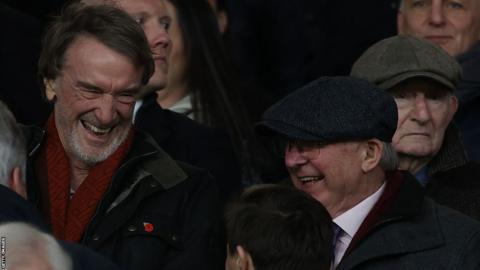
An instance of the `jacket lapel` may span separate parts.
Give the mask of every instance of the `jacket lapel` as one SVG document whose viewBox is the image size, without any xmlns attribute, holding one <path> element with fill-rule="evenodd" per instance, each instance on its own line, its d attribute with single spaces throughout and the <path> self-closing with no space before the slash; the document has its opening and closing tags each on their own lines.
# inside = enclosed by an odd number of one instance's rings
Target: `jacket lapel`
<svg viewBox="0 0 480 270">
<path fill-rule="evenodd" d="M 393 220 L 389 222 L 396 222 L 395 226 L 389 226 L 387 224 L 382 228 L 378 228 L 374 234 L 364 241 L 343 260 L 337 269 L 355 269 L 355 267 L 370 260 L 388 256 L 393 256 L 418 252 L 435 248 L 444 244 L 445 242 L 442 231 L 439 226 L 438 222 L 432 223 L 432 219 L 427 220 L 419 220 L 415 223 L 398 220 Z"/>
<path fill-rule="evenodd" d="M 95 219 L 95 216 L 84 236 L 88 237 L 99 238 L 93 242 L 89 239 L 84 238 L 84 241 L 95 247 L 100 245 L 105 240 L 120 229 L 126 223 L 120 221 L 129 219 L 138 209 L 139 204 L 146 198 L 155 193 L 171 188 L 187 179 L 188 175 L 161 149 L 158 146 L 152 138 L 145 134 L 136 134 L 141 138 L 140 142 L 136 141 L 132 147 L 134 151 L 129 157 L 128 161 L 123 164 L 113 179 L 111 188 L 113 191 L 107 191 L 108 195 L 103 201 L 98 211 L 100 218 Z M 131 200 L 129 200 L 127 207 L 122 207 L 121 211 L 115 211 L 115 208 L 123 202 L 131 193 L 135 189 L 136 196 Z M 126 177 L 130 178 L 126 186 Z M 134 171 L 134 175 L 129 175 Z M 95 231 L 95 235 L 91 234 Z"/>
<path fill-rule="evenodd" d="M 361 264 L 369 260 L 379 258 L 385 256 L 391 256 L 431 249 L 443 244 L 444 240 L 443 234 L 440 228 L 435 211 L 433 217 L 424 213 L 431 213 L 435 210 L 430 200 L 424 198 L 423 190 L 414 177 L 407 172 L 397 173 L 388 175 L 387 185 L 393 188 L 393 196 L 389 194 L 388 186 L 382 196 L 364 221 L 359 231 L 350 245 L 347 253 L 341 262 L 337 269 L 352 269 Z M 382 208 L 387 210 L 381 212 L 380 216 L 376 218 L 375 211 Z M 391 198 L 385 198 L 385 196 L 391 196 Z"/>
</svg>

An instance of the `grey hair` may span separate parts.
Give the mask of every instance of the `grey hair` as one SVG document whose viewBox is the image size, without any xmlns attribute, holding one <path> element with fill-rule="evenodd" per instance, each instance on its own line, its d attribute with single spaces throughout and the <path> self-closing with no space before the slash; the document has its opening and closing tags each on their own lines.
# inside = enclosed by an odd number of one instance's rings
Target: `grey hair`
<svg viewBox="0 0 480 270">
<path fill-rule="evenodd" d="M 27 223 L 17 222 L 11 222 L 0 225 L 0 234 L 2 247 L 5 251 L 5 257 L 6 269 L 12 270 L 29 269 L 33 269 L 37 268 L 28 268 L 28 266 L 36 265 L 39 261 L 48 266 L 48 269 L 55 270 L 72 270 L 72 262 L 68 254 L 64 251 L 56 240 L 52 236 L 42 232 Z"/>
<path fill-rule="evenodd" d="M 382 140 L 383 150 L 382 156 L 379 163 L 379 164 L 381 168 L 385 171 L 392 171 L 397 169 L 398 167 L 399 162 L 398 160 L 398 156 L 394 148 L 391 144 L 392 143 L 383 142 Z"/>
<path fill-rule="evenodd" d="M 3 185 L 8 186 L 8 181 L 10 178 L 12 171 L 15 167 L 19 167 L 21 171 L 23 181 L 25 181 L 26 151 L 23 135 L 13 115 L 5 104 L 0 101 L 0 177 L 0 184 Z"/>
</svg>

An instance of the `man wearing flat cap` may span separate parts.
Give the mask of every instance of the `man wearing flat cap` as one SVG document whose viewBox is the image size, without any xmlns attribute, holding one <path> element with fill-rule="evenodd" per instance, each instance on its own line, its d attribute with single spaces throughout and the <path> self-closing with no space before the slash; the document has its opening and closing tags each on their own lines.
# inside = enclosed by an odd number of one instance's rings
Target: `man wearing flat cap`
<svg viewBox="0 0 480 270">
<path fill-rule="evenodd" d="M 459 107 L 454 120 L 460 131 L 462 142 L 468 155 L 472 160 L 480 161 L 480 126 L 478 122 L 480 115 L 480 11 L 480 0 L 431 0 L 427 1 L 411 0 L 400 0 L 397 16 L 397 29 L 399 34 L 406 34 L 419 37 L 431 43 L 436 44 L 457 60 L 462 68 L 462 78 L 456 88 L 455 94 L 459 101 Z"/>
<path fill-rule="evenodd" d="M 453 93 L 461 77 L 461 70 L 456 61 L 438 46 L 418 38 L 402 35 L 380 41 L 369 48 L 354 64 L 351 72 L 352 76 L 365 79 L 386 91 L 394 97 L 398 107 L 398 127 L 393 139 L 392 143 L 399 156 L 399 168 L 408 171 L 416 176 L 417 180 L 424 186 L 426 191 L 436 202 L 453 208 L 480 221 L 480 165 L 467 160 L 464 149 L 460 140 L 458 131 L 452 121 L 458 106 L 457 99 Z"/>
<path fill-rule="evenodd" d="M 258 131 L 284 141 L 285 163 L 294 186 L 308 193 L 324 205 L 332 217 L 335 225 L 334 256 L 331 269 L 343 269 L 479 269 L 480 223 L 457 212 L 436 204 L 431 199 L 424 197 L 421 186 L 410 173 L 397 170 L 396 156 L 390 143 L 397 127 L 397 109 L 394 99 L 384 91 L 365 81 L 349 77 L 323 77 L 305 86 L 286 97 L 267 110 L 258 126 Z"/>
</svg>

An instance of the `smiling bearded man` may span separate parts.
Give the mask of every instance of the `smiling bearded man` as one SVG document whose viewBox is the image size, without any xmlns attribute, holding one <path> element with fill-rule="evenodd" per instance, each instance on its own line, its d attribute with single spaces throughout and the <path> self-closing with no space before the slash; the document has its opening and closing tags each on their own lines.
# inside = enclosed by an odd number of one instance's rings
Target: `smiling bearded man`
<svg viewBox="0 0 480 270">
<path fill-rule="evenodd" d="M 38 206 L 57 238 L 81 243 L 106 256 L 124 269 L 191 269 L 200 265 L 208 269 L 221 269 L 224 262 L 224 245 L 221 231 L 222 221 L 215 184 L 205 171 L 173 161 L 155 142 L 149 135 L 135 130 L 131 123 L 135 97 L 149 81 L 155 66 L 146 37 L 141 27 L 125 11 L 109 6 L 94 6 L 70 5 L 51 25 L 45 35 L 39 66 L 39 73 L 44 82 L 46 98 L 53 103 L 53 112 L 47 122 L 45 131 L 35 127 L 25 128 L 29 149 L 27 189 L 28 198 Z"/>
</svg>

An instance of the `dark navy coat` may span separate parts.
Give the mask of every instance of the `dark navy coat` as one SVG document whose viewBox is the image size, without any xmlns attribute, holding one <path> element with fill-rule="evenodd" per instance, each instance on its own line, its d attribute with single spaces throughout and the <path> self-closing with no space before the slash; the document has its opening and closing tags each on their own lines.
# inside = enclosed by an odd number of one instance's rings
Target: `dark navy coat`
<svg viewBox="0 0 480 270">
<path fill-rule="evenodd" d="M 96 212 L 89 223 L 81 241 L 86 246 L 108 258 L 124 269 L 163 270 L 201 269 L 210 270 L 223 269 L 225 260 L 225 243 L 222 214 L 222 209 L 216 184 L 206 171 L 171 159 L 158 145 L 153 138 L 143 132 L 136 132 L 131 149 L 115 174 L 109 188 L 97 207 Z M 44 134 L 40 129 L 32 127 L 25 131 L 29 149 L 29 166 L 27 192 L 30 200 L 39 206 L 42 201 L 39 184 L 36 180 L 32 166 L 41 143 L 45 141 Z"/>
</svg>

